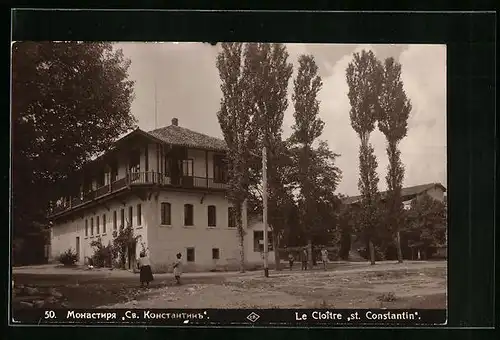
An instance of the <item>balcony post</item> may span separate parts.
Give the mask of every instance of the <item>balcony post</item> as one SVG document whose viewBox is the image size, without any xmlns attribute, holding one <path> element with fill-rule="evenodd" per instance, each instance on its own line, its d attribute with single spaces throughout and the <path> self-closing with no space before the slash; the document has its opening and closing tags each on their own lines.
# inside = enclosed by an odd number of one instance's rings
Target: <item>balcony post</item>
<svg viewBox="0 0 500 340">
<path fill-rule="evenodd" d="M 207 188 L 209 187 L 209 183 L 208 170 L 208 150 L 205 150 L 205 159 L 206 175 L 206 184 Z"/>
<path fill-rule="evenodd" d="M 145 181 L 147 184 L 148 180 L 149 164 L 149 155 L 148 144 L 146 144 L 145 147 Z"/>
</svg>

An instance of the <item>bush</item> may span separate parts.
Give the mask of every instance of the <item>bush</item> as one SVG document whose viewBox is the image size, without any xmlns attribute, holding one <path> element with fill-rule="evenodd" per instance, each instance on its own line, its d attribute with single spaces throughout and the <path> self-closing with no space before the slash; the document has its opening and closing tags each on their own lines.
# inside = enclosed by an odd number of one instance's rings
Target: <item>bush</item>
<svg viewBox="0 0 500 340">
<path fill-rule="evenodd" d="M 384 261 L 385 259 L 385 255 L 384 253 L 379 246 L 375 245 L 374 247 L 375 251 L 375 260 L 378 261 Z M 364 246 L 359 248 L 358 247 L 357 251 L 361 256 L 367 260 L 371 260 L 370 259 L 369 249 L 366 247 Z"/>
<path fill-rule="evenodd" d="M 59 255 L 58 259 L 60 263 L 61 263 L 66 266 L 70 266 L 75 265 L 75 264 L 78 260 L 78 255 L 71 250 L 71 248 L 65 252 Z"/>
<path fill-rule="evenodd" d="M 111 244 L 104 246 L 100 238 L 90 243 L 94 249 L 94 253 L 91 258 L 92 265 L 98 267 L 112 267 L 112 248 Z"/>
</svg>

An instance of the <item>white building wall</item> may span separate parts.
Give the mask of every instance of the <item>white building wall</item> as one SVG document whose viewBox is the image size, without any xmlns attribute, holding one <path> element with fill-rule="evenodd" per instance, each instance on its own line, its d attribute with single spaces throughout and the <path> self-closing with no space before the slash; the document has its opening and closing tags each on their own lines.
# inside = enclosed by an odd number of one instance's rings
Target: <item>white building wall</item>
<svg viewBox="0 0 500 340">
<path fill-rule="evenodd" d="M 149 202 L 142 201 L 133 195 L 124 200 L 126 204 L 113 200 L 105 203 L 109 210 L 103 205 L 87 210 L 83 213 L 84 217 L 78 217 L 60 224 L 56 222 L 52 228 L 51 251 L 52 258 L 56 259 L 58 255 L 70 248 L 74 251 L 77 249 L 76 242 L 78 236 L 80 240 L 80 250 L 79 263 L 83 264 L 86 258 L 91 257 L 95 251 L 90 244 L 100 238 L 103 245 L 106 245 L 113 240 L 113 211 L 117 211 L 117 230 L 120 225 L 120 211 L 123 207 L 125 211 L 125 219 L 127 219 L 129 206 L 133 206 L 133 220 L 134 234 L 141 236 L 137 244 L 136 254 L 138 255 L 142 247 L 140 242 L 144 242 L 147 248 L 148 242 L 146 233 L 147 225 L 147 219 L 144 215 Z M 141 203 L 141 209 L 142 217 L 140 226 L 137 225 L 137 204 Z M 102 220 L 104 214 L 106 217 L 106 233 L 104 230 Z M 91 233 L 91 218 L 93 219 L 94 227 L 94 234 Z M 88 224 L 88 232 L 86 236 L 85 232 L 85 223 L 86 219 Z M 99 216 L 99 233 L 97 233 L 97 216 Z"/>
<path fill-rule="evenodd" d="M 436 187 L 433 188 L 426 191 L 427 194 L 433 198 L 442 202 L 444 201 L 444 193 L 442 189 L 436 186 Z"/>
<path fill-rule="evenodd" d="M 264 225 L 262 221 L 253 220 L 249 222 L 249 227 L 245 238 L 246 258 L 249 265 L 259 264 L 263 264 L 264 259 L 263 254 L 259 251 L 254 250 L 254 231 L 264 231 Z M 274 251 L 268 251 L 268 264 L 274 264 L 275 260 L 274 256 Z M 271 231 L 268 227 L 268 235 L 271 235 Z"/>
<path fill-rule="evenodd" d="M 177 253 L 181 253 L 185 270 L 209 270 L 218 267 L 237 267 L 239 263 L 239 250 L 238 233 L 236 228 L 228 228 L 228 211 L 229 203 L 223 194 L 208 194 L 181 192 L 162 192 L 156 201 L 150 206 L 148 235 L 152 266 L 157 271 L 169 271 Z M 171 203 L 171 225 L 160 225 L 161 202 Z M 193 226 L 184 226 L 184 204 L 192 204 L 194 210 L 193 214 L 194 220 Z M 214 205 L 216 209 L 216 227 L 208 227 L 208 205 Z M 195 262 L 187 262 L 187 248 L 194 248 L 195 254 Z M 212 257 L 212 248 L 219 248 L 219 259 L 215 261 Z"/>
</svg>

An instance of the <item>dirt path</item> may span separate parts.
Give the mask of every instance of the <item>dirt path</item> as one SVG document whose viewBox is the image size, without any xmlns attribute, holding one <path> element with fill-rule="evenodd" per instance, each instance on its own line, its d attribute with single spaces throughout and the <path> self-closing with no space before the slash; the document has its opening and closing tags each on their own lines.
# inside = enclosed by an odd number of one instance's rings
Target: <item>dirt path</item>
<svg viewBox="0 0 500 340">
<path fill-rule="evenodd" d="M 310 271 L 306 272 L 294 271 L 272 272 L 269 278 L 264 278 L 261 273 L 250 273 L 224 277 L 223 282 L 203 282 L 190 279 L 181 286 L 171 286 L 152 289 L 140 299 L 136 299 L 123 303 L 111 304 L 103 307 L 134 308 L 446 308 L 446 262 L 415 263 L 399 264 L 387 263 L 374 266 L 363 266 L 333 271 Z"/>
</svg>

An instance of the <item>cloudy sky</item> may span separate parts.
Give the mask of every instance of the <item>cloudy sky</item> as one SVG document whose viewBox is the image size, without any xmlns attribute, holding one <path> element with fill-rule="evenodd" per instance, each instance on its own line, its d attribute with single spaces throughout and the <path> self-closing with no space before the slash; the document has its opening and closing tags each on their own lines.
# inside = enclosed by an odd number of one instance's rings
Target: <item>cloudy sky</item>
<svg viewBox="0 0 500 340">
<path fill-rule="evenodd" d="M 381 59 L 392 56 L 402 64 L 402 77 L 407 95 L 411 99 L 413 108 L 409 121 L 408 135 L 401 143 L 402 159 L 406 168 L 404 187 L 434 182 L 446 183 L 446 45 L 387 45 L 287 44 L 290 60 L 294 65 L 294 78 L 298 57 L 302 54 L 312 54 L 317 61 L 323 81 L 323 87 L 320 93 L 320 115 L 326 125 L 321 139 L 326 140 L 333 151 L 341 155 L 338 159 L 338 165 L 344 173 L 337 192 L 349 195 L 357 195 L 359 141 L 350 124 L 349 114 L 350 106 L 347 96 L 348 87 L 345 78 L 346 67 L 352 58 L 352 53 L 364 49 L 371 49 Z M 223 137 L 216 118 L 221 96 L 220 81 L 215 63 L 219 47 L 198 43 L 122 43 L 116 44 L 132 62 L 129 71 L 130 78 L 136 81 L 132 112 L 137 118 L 141 129 L 148 131 L 155 128 L 155 80 L 157 89 L 158 127 L 170 125 L 172 117 L 178 117 L 180 126 L 217 137 Z M 378 172 L 380 177 L 379 190 L 386 190 L 385 177 L 388 162 L 385 150 L 385 137 L 376 129 L 371 136 L 379 165 Z M 289 97 L 289 108 L 285 114 L 283 130 L 285 137 L 289 136 L 293 122 L 293 106 L 291 100 L 292 84 L 290 80 Z"/>
</svg>

